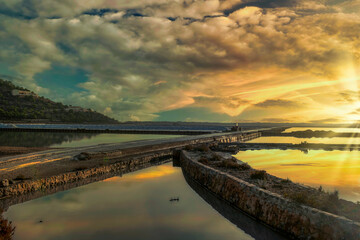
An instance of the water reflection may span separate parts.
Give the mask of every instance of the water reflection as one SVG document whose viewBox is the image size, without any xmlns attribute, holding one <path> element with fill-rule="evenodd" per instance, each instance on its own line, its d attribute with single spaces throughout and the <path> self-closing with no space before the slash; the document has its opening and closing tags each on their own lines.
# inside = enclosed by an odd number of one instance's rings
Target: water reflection
<svg viewBox="0 0 360 240">
<path fill-rule="evenodd" d="M 89 134 L 67 133 L 62 133 L 40 132 L 0 132 L 0 146 L 28 147 L 49 147 L 53 145 L 60 145 L 65 142 L 70 143 L 74 141 L 79 141 L 83 139 L 90 139 L 98 134 Z"/>
<path fill-rule="evenodd" d="M 171 138 L 182 137 L 179 135 L 163 135 L 143 134 L 99 134 L 90 138 L 84 138 L 79 141 L 65 142 L 64 142 L 60 144 L 53 145 L 50 147 L 81 147 L 91 145 L 110 143 L 114 143 L 127 142 L 141 140 L 149 140 L 167 138 Z"/>
<path fill-rule="evenodd" d="M 148 168 L 137 172 L 124 175 L 120 177 L 114 177 L 104 181 L 91 184 L 55 194 L 10 207 L 5 216 L 16 225 L 15 239 L 78 239 L 203 239 L 253 239 L 252 237 L 224 218 L 195 193 L 185 182 L 180 168 L 173 168 L 170 164 Z M 169 198 L 179 196 L 180 202 L 170 202 Z M 246 229 L 246 225 L 240 227 Z"/>
<path fill-rule="evenodd" d="M 153 139 L 166 138 L 181 137 L 178 135 L 163 135 L 141 134 L 102 134 L 80 133 L 72 133 L 38 132 L 0 132 L 0 146 L 30 147 L 80 147 L 90 145 L 100 144 L 107 143 L 116 143 L 129 141 L 142 140 Z"/>
<path fill-rule="evenodd" d="M 240 151 L 235 157 L 245 162 L 248 162 L 253 168 L 265 170 L 271 174 L 283 178 L 288 178 L 293 181 L 316 187 L 322 186 L 331 192 L 335 189 L 339 190 L 340 196 L 345 199 L 353 201 L 360 201 L 360 151 L 335 151 L 311 150 L 306 154 L 297 150 L 257 150 L 255 151 Z"/>
<path fill-rule="evenodd" d="M 184 176 L 187 182 L 192 188 L 197 193 L 218 212 L 227 219 L 242 229 L 248 234 L 258 240 L 278 240 L 287 239 L 287 238 L 273 231 L 269 228 L 259 224 L 260 223 L 240 212 L 240 210 L 235 208 L 226 202 L 221 200 L 217 197 L 211 192 L 203 187 L 201 185 L 194 181 L 184 173 Z"/>
</svg>

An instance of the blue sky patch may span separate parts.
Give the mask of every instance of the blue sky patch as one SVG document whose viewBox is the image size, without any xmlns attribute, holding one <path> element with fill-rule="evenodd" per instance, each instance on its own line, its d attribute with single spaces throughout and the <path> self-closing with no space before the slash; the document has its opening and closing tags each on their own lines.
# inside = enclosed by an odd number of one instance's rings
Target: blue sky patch
<svg viewBox="0 0 360 240">
<path fill-rule="evenodd" d="M 53 68 L 51 69 L 35 75 L 34 78 L 39 86 L 53 90 L 52 91 L 52 96 L 55 92 L 55 97 L 65 97 L 75 92 L 83 91 L 85 90 L 77 85 L 88 81 L 88 73 L 83 70 L 66 66 L 53 66 Z"/>
</svg>

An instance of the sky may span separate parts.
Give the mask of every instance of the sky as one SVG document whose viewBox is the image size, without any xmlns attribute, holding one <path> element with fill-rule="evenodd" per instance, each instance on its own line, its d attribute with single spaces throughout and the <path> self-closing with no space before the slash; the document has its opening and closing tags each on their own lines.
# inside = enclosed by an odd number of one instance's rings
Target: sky
<svg viewBox="0 0 360 240">
<path fill-rule="evenodd" d="M 346 123 L 360 120 L 359 82 L 360 72 L 360 0 L 192 0 L 0 0 L 0 77 L 14 82 L 52 100 L 93 109 L 122 121 L 165 121 L 270 122 Z"/>
</svg>

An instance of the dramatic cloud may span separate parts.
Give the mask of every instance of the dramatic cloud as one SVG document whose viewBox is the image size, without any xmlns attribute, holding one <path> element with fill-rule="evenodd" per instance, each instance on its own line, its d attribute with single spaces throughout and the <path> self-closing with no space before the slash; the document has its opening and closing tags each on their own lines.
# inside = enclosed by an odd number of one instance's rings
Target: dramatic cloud
<svg viewBox="0 0 360 240">
<path fill-rule="evenodd" d="M 287 121 L 316 121 L 326 114 L 330 118 L 344 119 L 344 113 L 350 116 L 344 120 L 356 120 L 354 114 L 348 114 L 359 107 L 358 100 L 351 97 L 352 101 L 338 101 L 339 97 L 344 99 L 347 91 L 357 91 L 360 51 L 360 41 L 358 31 L 360 25 L 359 2 L 355 0 L 345 1 L 329 1 L 293 0 L 289 1 L 249 0 L 174 1 L 158 0 L 76 0 L 3 0 L 0 5 L 0 74 L 12 76 L 13 81 L 55 100 L 95 109 L 122 120 L 153 120 L 164 112 L 185 108 L 194 109 L 203 108 L 216 113 L 229 115 L 229 120 L 248 119 L 255 121 L 274 120 L 273 113 L 277 114 L 276 119 Z M 72 92 L 62 90 L 62 80 L 53 72 L 58 66 L 69 71 L 80 69 L 84 74 L 85 81 L 73 81 Z M 41 74 L 48 76 L 47 81 L 56 83 L 57 89 L 39 80 Z M 341 107 L 342 111 L 335 111 L 334 106 Z"/>
<path fill-rule="evenodd" d="M 282 108 L 298 108 L 302 106 L 298 103 L 293 101 L 278 99 L 271 100 L 273 99 L 269 100 L 268 100 L 255 104 L 255 106 L 263 108 L 284 107 Z"/>
</svg>

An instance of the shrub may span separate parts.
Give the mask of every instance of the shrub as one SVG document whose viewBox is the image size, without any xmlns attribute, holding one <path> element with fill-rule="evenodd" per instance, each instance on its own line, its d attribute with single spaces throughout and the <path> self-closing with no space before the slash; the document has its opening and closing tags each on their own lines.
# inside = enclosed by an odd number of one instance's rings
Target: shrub
<svg viewBox="0 0 360 240">
<path fill-rule="evenodd" d="M 239 169 L 243 170 L 247 170 L 251 169 L 250 165 L 248 163 L 244 163 L 239 165 L 240 166 Z"/>
<path fill-rule="evenodd" d="M 201 157 L 199 161 L 197 161 L 203 164 L 208 165 L 209 163 L 208 159 L 205 157 Z"/>
<path fill-rule="evenodd" d="M 210 160 L 213 161 L 221 161 L 223 159 L 220 155 L 213 153 Z"/>
<path fill-rule="evenodd" d="M 250 178 L 253 179 L 259 179 L 264 180 L 266 177 L 266 173 L 267 175 L 266 171 L 262 170 L 255 170 L 252 174 L 251 172 Z"/>
<path fill-rule="evenodd" d="M 286 197 L 292 200 L 297 203 L 302 204 L 313 207 L 317 207 L 318 205 L 316 201 L 316 196 L 314 196 L 306 192 L 293 192 L 295 193 L 290 193 L 283 195 Z"/>
<path fill-rule="evenodd" d="M 339 199 L 339 193 L 336 189 L 333 193 L 329 193 L 329 194 L 328 198 L 330 202 L 332 202 L 336 203 Z"/>
<path fill-rule="evenodd" d="M 239 169 L 240 167 L 240 165 L 238 163 L 228 159 L 224 159 L 226 160 L 223 160 L 219 163 L 216 165 L 219 167 L 230 168 L 234 168 Z"/>
<path fill-rule="evenodd" d="M 0 219 L 0 239 L 3 240 L 11 240 L 13 236 L 15 231 L 15 227 L 12 226 L 12 222 L 9 221 L 5 219 L 3 219 L 2 214 L 2 210 L 0 213 L 1 214 Z"/>
<path fill-rule="evenodd" d="M 184 150 L 189 151 L 194 150 L 194 147 L 191 145 L 186 145 L 184 148 Z"/>
<path fill-rule="evenodd" d="M 284 183 L 291 183 L 291 180 L 288 178 L 284 179 L 283 179 L 279 182 Z"/>
<path fill-rule="evenodd" d="M 195 149 L 202 152 L 207 152 L 211 151 L 210 148 L 205 144 L 203 144 L 199 146 Z"/>
</svg>

